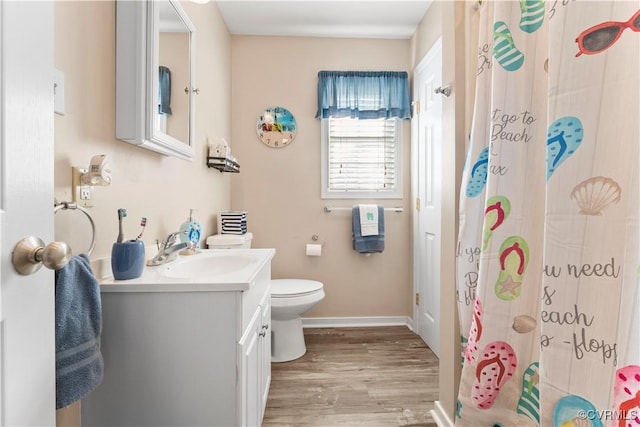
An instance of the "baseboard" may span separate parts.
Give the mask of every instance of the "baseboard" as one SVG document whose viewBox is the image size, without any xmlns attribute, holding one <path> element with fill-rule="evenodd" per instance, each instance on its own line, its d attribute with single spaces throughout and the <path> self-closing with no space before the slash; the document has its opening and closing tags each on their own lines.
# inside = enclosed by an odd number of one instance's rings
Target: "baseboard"
<svg viewBox="0 0 640 427">
<path fill-rule="evenodd" d="M 431 416 L 439 427 L 453 427 L 454 423 L 449 417 L 439 401 L 434 401 L 434 409 L 431 410 L 430 413 Z"/>
<path fill-rule="evenodd" d="M 412 330 L 413 322 L 408 316 L 379 316 L 377 317 L 329 317 L 307 318 L 302 318 L 303 328 L 329 328 L 352 327 L 365 327 L 388 326 L 406 326 Z"/>
</svg>

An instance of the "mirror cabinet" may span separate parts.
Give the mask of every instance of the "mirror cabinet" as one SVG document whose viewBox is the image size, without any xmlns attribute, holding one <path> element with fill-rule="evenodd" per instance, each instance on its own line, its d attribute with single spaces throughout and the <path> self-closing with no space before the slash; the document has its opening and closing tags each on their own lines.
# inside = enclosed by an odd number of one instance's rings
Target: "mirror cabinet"
<svg viewBox="0 0 640 427">
<path fill-rule="evenodd" d="M 194 97 L 196 93 L 194 77 L 195 28 L 177 0 L 117 0 L 116 7 L 116 138 L 170 156 L 191 160 L 194 154 Z"/>
</svg>

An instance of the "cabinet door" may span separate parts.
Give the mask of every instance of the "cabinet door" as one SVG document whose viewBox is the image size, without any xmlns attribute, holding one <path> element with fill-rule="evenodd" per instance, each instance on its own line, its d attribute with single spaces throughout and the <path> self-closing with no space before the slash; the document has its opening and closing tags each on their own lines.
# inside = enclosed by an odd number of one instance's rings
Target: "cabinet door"
<svg viewBox="0 0 640 427">
<path fill-rule="evenodd" d="M 261 422 L 262 404 L 261 404 L 260 369 L 262 362 L 260 351 L 260 347 L 262 340 L 260 334 L 262 330 L 262 322 L 261 309 L 259 306 L 252 318 L 250 323 L 238 344 L 240 359 L 238 369 L 240 374 L 237 392 L 240 398 L 240 404 L 238 408 L 240 411 L 239 418 L 239 426 L 259 426 Z"/>
<path fill-rule="evenodd" d="M 262 307 L 262 320 L 260 336 L 260 355 L 261 361 L 260 372 L 261 408 L 261 420 L 264 415 L 264 411 L 266 407 L 271 379 L 271 313 L 270 294 L 267 293 L 261 305 Z"/>
</svg>

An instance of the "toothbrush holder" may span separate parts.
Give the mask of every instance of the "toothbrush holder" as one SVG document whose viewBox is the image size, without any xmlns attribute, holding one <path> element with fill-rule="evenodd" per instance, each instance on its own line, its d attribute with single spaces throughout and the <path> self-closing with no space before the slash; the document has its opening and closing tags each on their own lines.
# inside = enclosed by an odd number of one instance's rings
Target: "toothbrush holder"
<svg viewBox="0 0 640 427">
<path fill-rule="evenodd" d="M 112 247 L 111 260 L 111 264 L 114 280 L 127 280 L 136 278 L 141 276 L 145 265 L 145 250 L 143 241 L 139 240 L 130 240 L 120 243 L 114 243 Z"/>
</svg>

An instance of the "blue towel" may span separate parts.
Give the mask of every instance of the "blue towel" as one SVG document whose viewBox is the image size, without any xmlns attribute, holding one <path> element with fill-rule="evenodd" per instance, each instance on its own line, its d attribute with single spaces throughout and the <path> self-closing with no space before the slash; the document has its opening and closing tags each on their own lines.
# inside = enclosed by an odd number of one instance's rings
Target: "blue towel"
<svg viewBox="0 0 640 427">
<path fill-rule="evenodd" d="M 91 269 L 88 256 L 83 253 L 73 257 L 65 267 L 55 272 L 55 313 L 56 375 L 56 409 L 65 407 L 82 398 L 103 381 L 103 359 L 100 350 L 100 339 L 102 324 L 100 291 L 98 283 Z"/>
<path fill-rule="evenodd" d="M 360 220 L 359 206 L 355 205 L 352 209 L 352 241 L 354 250 L 360 253 L 370 253 L 383 252 L 384 248 L 384 209 L 382 206 L 378 206 L 378 235 L 364 236 L 361 235 Z"/>
<path fill-rule="evenodd" d="M 159 114 L 168 115 L 172 115 L 171 104 L 171 73 L 170 69 L 164 66 L 159 66 L 159 86 L 158 99 L 159 97 L 158 112 Z"/>
</svg>

